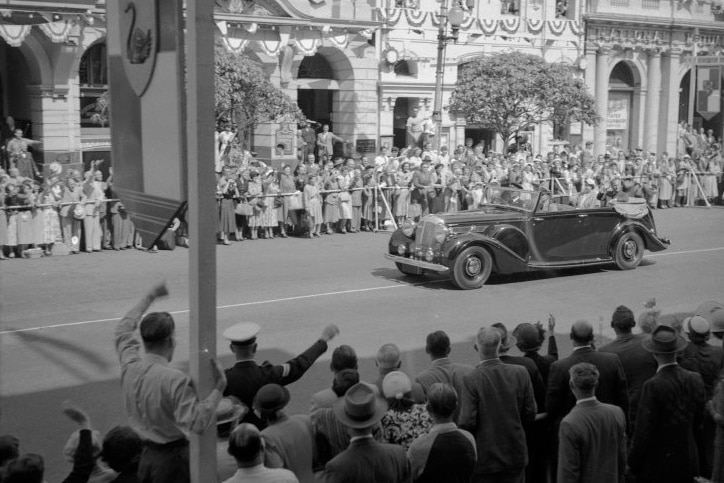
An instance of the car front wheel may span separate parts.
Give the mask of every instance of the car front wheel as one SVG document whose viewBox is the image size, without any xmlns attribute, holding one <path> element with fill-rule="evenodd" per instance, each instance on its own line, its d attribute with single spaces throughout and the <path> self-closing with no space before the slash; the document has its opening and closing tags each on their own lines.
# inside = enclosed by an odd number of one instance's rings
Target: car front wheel
<svg viewBox="0 0 724 483">
<path fill-rule="evenodd" d="M 640 263 L 643 257 L 644 251 L 644 244 L 642 238 L 637 234 L 633 232 L 629 232 L 622 235 L 619 239 L 615 247 L 614 256 L 615 262 L 619 269 L 624 270 L 630 270 L 636 268 Z"/>
<path fill-rule="evenodd" d="M 490 275 L 492 268 L 492 258 L 488 251 L 481 247 L 474 246 L 465 249 L 458 255 L 454 263 L 452 274 L 452 280 L 455 285 L 463 290 L 476 289 L 482 287 Z"/>
</svg>

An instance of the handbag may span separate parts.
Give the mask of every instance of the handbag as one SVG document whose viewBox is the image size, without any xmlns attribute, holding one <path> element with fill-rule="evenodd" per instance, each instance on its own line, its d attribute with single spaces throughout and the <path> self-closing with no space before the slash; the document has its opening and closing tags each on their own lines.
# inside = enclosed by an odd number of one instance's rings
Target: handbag
<svg viewBox="0 0 724 483">
<path fill-rule="evenodd" d="M 304 209 L 303 205 L 302 194 L 301 192 L 294 194 L 290 196 L 289 205 L 289 210 L 300 210 Z"/>
<path fill-rule="evenodd" d="M 77 220 L 81 220 L 85 218 L 86 214 L 85 207 L 81 204 L 76 204 L 73 206 L 72 213 L 72 217 Z"/>
</svg>

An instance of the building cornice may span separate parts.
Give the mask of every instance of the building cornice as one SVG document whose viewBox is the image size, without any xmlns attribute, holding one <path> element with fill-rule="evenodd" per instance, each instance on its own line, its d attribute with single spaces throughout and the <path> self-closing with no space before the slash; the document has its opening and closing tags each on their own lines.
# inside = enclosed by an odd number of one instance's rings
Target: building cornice
<svg viewBox="0 0 724 483">
<path fill-rule="evenodd" d="M 279 27 L 282 26 L 303 27 L 308 26 L 311 28 L 318 29 L 327 27 L 341 29 L 346 29 L 350 31 L 361 31 L 369 29 L 376 29 L 382 26 L 382 22 L 372 21 L 364 21 L 348 19 L 334 18 L 315 18 L 309 17 L 297 18 L 270 16 L 258 16 L 216 11 L 214 15 L 215 21 L 225 21 L 232 24 L 240 24 L 249 25 L 253 24 Z"/>
<path fill-rule="evenodd" d="M 724 22 L 687 19 L 667 18 L 609 13 L 597 13 L 595 14 L 585 14 L 582 19 L 589 24 L 598 26 L 633 27 L 646 26 L 658 29 L 678 29 L 687 30 L 695 28 L 712 31 L 724 32 Z"/>
</svg>

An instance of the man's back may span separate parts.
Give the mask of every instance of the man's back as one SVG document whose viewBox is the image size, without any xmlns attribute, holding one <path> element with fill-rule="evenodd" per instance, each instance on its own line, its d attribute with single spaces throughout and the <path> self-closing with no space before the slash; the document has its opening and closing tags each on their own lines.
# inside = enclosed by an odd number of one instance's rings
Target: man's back
<svg viewBox="0 0 724 483">
<path fill-rule="evenodd" d="M 599 379 L 599 385 L 596 390 L 596 396 L 599 401 L 620 406 L 627 415 L 629 405 L 625 373 L 617 355 L 603 352 L 597 352 L 590 347 L 583 347 L 574 351 L 571 355 L 552 364 L 550 370 L 546 400 L 546 410 L 554 421 L 562 419 L 575 405 L 575 398 L 569 387 L 569 376 L 568 372 L 571 367 L 581 362 L 589 362 L 596 366 L 600 374 Z"/>
<path fill-rule="evenodd" d="M 325 471 L 320 481 L 327 483 L 343 482 L 348 483 L 390 483 L 407 482 L 410 478 L 410 465 L 404 450 L 401 446 L 375 442 L 371 436 L 352 441 L 347 449 L 327 463 Z"/>
<path fill-rule="evenodd" d="M 431 367 L 418 374 L 415 378 L 416 384 L 418 382 L 426 396 L 433 383 L 442 383 L 452 385 L 460 396 L 463 392 L 463 381 L 465 376 L 474 370 L 474 367 L 466 364 L 452 362 L 447 357 L 432 361 Z M 453 420 L 457 420 L 459 413 L 459 408 L 457 408 L 453 416 Z"/>
<path fill-rule="evenodd" d="M 270 467 L 282 467 L 292 470 L 301 483 L 311 483 L 315 481 L 312 470 L 314 446 L 314 433 L 310 417 L 306 415 L 295 415 L 286 417 L 264 429 L 261 434 L 266 444 L 265 449 L 265 466 Z"/>
<path fill-rule="evenodd" d="M 617 406 L 601 403 L 596 400 L 588 400 L 576 405 L 560 424 L 559 439 L 558 472 L 557 483 L 607 483 L 621 481 L 625 471 L 626 443 L 626 421 L 623 411 Z"/>
<path fill-rule="evenodd" d="M 482 362 L 464 378 L 464 388 L 460 418 L 460 426 L 469 431 L 475 436 L 478 453 L 478 459 L 474 474 L 492 473 L 523 469 L 528 461 L 525 435 L 523 425 L 534 421 L 536 409 L 531 380 L 526 369 L 520 366 L 503 364 L 498 358 Z"/>
<path fill-rule="evenodd" d="M 691 480 L 698 474 L 697 461 L 697 444 L 700 440 L 700 432 L 703 416 L 705 397 L 704 385 L 700 375 L 674 365 L 660 368 L 656 375 L 645 383 L 642 389 L 635 431 L 629 456 L 629 466 L 639 482 L 674 483 Z"/>
<path fill-rule="evenodd" d="M 478 457 L 473 436 L 466 431 L 456 428 L 453 423 L 443 425 L 435 426 L 429 434 L 420 437 L 413 442 L 408 451 L 408 456 L 412 466 L 413 480 L 417 483 L 469 483 Z"/>
<path fill-rule="evenodd" d="M 707 396 L 707 400 L 713 397 L 715 387 L 722 369 L 724 353 L 721 347 L 716 347 L 711 345 L 706 342 L 700 343 L 695 343 L 691 342 L 684 350 L 681 355 L 681 367 L 700 374 L 703 380 L 705 387 Z"/>
<path fill-rule="evenodd" d="M 641 389 L 645 381 L 654 376 L 656 372 L 657 364 L 651 353 L 646 351 L 641 344 L 642 340 L 647 336 L 644 334 L 628 334 L 619 336 L 615 340 L 599 349 L 599 352 L 613 353 L 617 355 L 623 367 L 626 378 L 627 388 L 630 406 L 629 416 L 631 427 L 633 427 L 636 415 Z"/>
</svg>

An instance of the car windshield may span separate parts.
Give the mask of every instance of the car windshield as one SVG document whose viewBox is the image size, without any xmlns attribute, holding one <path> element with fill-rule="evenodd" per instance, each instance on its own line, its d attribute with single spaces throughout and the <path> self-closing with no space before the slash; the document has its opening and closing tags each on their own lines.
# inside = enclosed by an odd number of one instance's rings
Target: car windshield
<svg viewBox="0 0 724 483">
<path fill-rule="evenodd" d="M 511 187 L 487 186 L 484 193 L 484 197 L 482 201 L 483 205 L 488 204 L 504 206 L 531 212 L 535 209 L 540 192 L 536 191 L 530 191 Z"/>
</svg>

